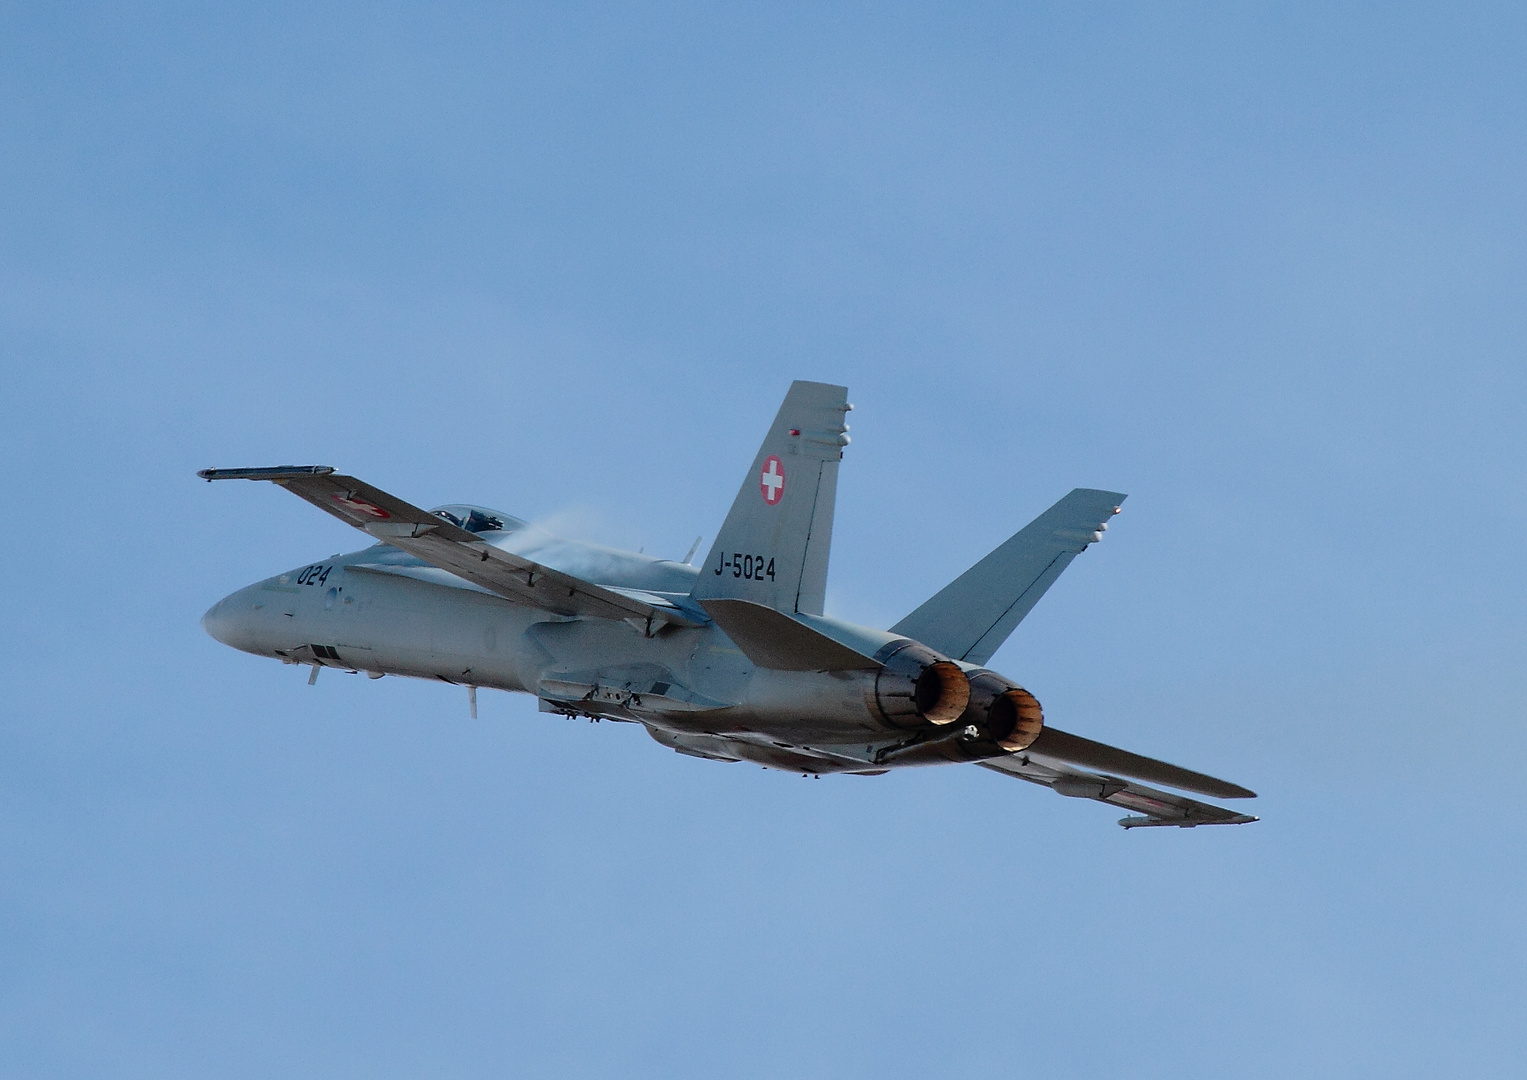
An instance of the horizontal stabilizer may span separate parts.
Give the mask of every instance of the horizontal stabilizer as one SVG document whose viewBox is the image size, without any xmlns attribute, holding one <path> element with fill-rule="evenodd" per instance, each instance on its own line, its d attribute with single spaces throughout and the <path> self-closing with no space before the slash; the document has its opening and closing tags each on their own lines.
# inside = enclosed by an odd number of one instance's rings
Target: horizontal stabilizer
<svg viewBox="0 0 1527 1080">
<path fill-rule="evenodd" d="M 700 602 L 721 629 L 751 661 L 761 667 L 776 670 L 807 671 L 869 670 L 881 666 L 878 662 L 786 614 L 764 605 L 736 599 L 708 599 Z"/>
<path fill-rule="evenodd" d="M 953 658 L 984 665 L 1070 563 L 1073 558 L 1100 537 L 1126 497 L 1120 493 L 1089 489 L 1074 490 L 893 627 L 892 632 L 910 637 Z"/>
<path fill-rule="evenodd" d="M 1046 726 L 1026 751 L 1030 755 L 1161 784 L 1218 798 L 1255 798 L 1255 793 L 1243 787 L 1183 768 L 1126 751 Z"/>
</svg>

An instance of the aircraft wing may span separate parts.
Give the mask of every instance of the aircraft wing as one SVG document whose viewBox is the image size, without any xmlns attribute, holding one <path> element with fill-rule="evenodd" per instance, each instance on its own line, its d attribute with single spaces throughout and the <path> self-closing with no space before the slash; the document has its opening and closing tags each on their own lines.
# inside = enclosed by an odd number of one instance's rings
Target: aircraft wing
<svg viewBox="0 0 1527 1080">
<path fill-rule="evenodd" d="M 1256 794 L 1247 788 L 1173 765 L 1070 734 L 1047 725 L 1026 749 L 1030 756 L 1160 784 L 1170 787 L 1219 798 L 1255 798 Z"/>
<path fill-rule="evenodd" d="M 1025 752 L 977 763 L 983 767 L 1047 787 L 1064 796 L 1093 799 L 1131 811 L 1133 815 L 1120 819 L 1119 824 L 1125 828 L 1171 826 L 1186 828 L 1214 824 L 1242 824 L 1257 821 L 1256 817 L 1170 793 L 1122 778 L 1082 770 L 1055 759 Z"/>
<path fill-rule="evenodd" d="M 650 633 L 667 623 L 700 625 L 696 619 L 660 597 L 596 585 L 485 543 L 482 537 L 351 476 L 339 474 L 328 466 L 284 467 L 202 470 L 197 474 L 206 480 L 241 479 L 270 481 L 371 536 L 508 599 L 564 615 L 580 615 L 631 621 Z"/>
</svg>

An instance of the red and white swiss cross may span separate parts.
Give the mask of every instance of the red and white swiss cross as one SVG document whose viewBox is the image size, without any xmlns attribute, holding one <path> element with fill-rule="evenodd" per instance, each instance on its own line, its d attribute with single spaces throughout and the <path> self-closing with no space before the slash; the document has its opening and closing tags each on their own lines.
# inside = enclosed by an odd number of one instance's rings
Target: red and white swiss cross
<svg viewBox="0 0 1527 1080">
<path fill-rule="evenodd" d="M 760 489 L 765 502 L 774 506 L 781 500 L 785 487 L 785 474 L 779 457 L 771 454 L 765 461 L 760 478 Z"/>
<path fill-rule="evenodd" d="M 392 517 L 389 512 L 369 501 L 347 492 L 342 494 L 338 493 L 333 494 L 331 498 L 352 512 L 365 517 L 384 520 Z"/>
</svg>

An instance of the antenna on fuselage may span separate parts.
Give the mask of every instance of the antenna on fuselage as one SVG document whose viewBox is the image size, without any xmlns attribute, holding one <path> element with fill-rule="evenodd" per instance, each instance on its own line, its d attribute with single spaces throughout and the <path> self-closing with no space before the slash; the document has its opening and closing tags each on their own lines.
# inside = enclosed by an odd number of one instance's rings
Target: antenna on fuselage
<svg viewBox="0 0 1527 1080">
<path fill-rule="evenodd" d="M 682 561 L 682 565 L 690 565 L 692 559 L 697 551 L 699 546 L 703 539 L 703 535 L 696 537 L 685 557 Z"/>
</svg>

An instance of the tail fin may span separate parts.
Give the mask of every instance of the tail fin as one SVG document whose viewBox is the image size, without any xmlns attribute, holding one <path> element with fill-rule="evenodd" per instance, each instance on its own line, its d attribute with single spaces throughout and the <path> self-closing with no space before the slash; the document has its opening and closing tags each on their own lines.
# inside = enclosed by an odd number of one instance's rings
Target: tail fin
<svg viewBox="0 0 1527 1080">
<path fill-rule="evenodd" d="M 1077 488 L 898 623 L 891 632 L 906 635 L 956 659 L 984 665 L 1078 553 L 1097 540 L 1126 497 L 1120 493 Z"/>
<path fill-rule="evenodd" d="M 744 599 L 783 612 L 823 613 L 839 463 L 848 440 L 844 415 L 850 408 L 845 387 L 797 380 L 792 384 L 706 560 L 692 594 L 697 599 Z"/>
</svg>

